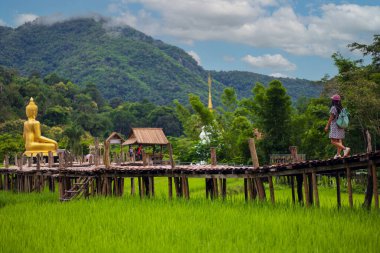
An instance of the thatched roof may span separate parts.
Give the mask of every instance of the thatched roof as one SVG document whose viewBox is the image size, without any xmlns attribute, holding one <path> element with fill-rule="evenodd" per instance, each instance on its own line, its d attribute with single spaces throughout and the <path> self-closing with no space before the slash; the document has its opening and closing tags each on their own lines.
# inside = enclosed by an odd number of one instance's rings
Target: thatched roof
<svg viewBox="0 0 380 253">
<path fill-rule="evenodd" d="M 113 144 L 116 143 L 123 143 L 124 141 L 124 140 L 118 133 L 114 132 L 112 132 L 110 136 L 107 138 L 105 142 Z"/>
<path fill-rule="evenodd" d="M 162 129 L 163 128 L 132 128 L 132 130 L 128 138 L 122 145 L 142 144 L 147 145 L 167 145 L 169 142 L 166 137 Z"/>
</svg>

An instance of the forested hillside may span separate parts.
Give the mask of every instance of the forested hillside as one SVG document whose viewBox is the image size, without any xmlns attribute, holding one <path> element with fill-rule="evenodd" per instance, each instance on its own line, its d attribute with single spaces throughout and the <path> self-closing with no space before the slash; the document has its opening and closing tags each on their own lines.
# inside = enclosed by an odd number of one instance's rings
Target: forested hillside
<svg viewBox="0 0 380 253">
<path fill-rule="evenodd" d="M 106 99 L 116 98 L 126 101 L 141 101 L 145 99 L 156 104 L 171 104 L 174 98 L 182 102 L 187 102 L 187 94 L 191 92 L 199 95 L 204 102 L 207 98 L 207 78 L 208 72 L 199 66 L 194 59 L 183 50 L 154 39 L 130 27 L 110 27 L 105 19 L 77 19 L 44 26 L 39 20 L 21 26 L 15 29 L 0 26 L 0 65 L 19 70 L 23 76 L 36 75 L 44 76 L 55 73 L 83 87 L 90 83 L 96 85 Z M 222 92 L 227 86 L 235 88 L 239 97 L 248 96 L 256 81 L 267 85 L 274 78 L 247 72 L 217 72 L 213 71 L 212 74 L 215 84 L 213 88 L 214 97 L 219 98 Z M 294 100 L 300 96 L 318 97 L 322 87 L 304 79 L 280 79 Z M 220 104 L 216 98 L 215 103 Z"/>
</svg>

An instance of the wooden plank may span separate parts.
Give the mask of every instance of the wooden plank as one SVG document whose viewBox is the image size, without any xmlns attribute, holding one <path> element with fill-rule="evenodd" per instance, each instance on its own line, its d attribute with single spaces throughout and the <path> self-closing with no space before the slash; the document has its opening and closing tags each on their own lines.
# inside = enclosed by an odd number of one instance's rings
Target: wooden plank
<svg viewBox="0 0 380 253">
<path fill-rule="evenodd" d="M 316 174 L 314 171 L 312 174 L 312 183 L 314 196 L 315 202 L 314 201 L 315 205 L 315 206 L 319 207 L 320 206 L 319 199 L 318 187 L 317 182 L 318 184 Z"/>
</svg>

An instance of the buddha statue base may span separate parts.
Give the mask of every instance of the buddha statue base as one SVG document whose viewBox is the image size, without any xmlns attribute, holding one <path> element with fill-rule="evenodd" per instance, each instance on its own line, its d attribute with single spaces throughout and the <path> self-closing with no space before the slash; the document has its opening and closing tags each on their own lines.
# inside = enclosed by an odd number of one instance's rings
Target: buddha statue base
<svg viewBox="0 0 380 253">
<path fill-rule="evenodd" d="M 24 156 L 29 157 L 35 157 L 39 154 L 42 154 L 42 156 L 49 156 L 49 151 L 25 151 L 23 154 Z M 57 151 L 51 151 L 53 156 L 53 157 L 57 156 Z"/>
</svg>

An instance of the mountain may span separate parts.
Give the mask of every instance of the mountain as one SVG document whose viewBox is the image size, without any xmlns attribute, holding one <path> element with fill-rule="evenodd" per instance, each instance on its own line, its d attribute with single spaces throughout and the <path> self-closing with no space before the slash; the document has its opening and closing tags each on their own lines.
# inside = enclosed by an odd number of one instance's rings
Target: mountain
<svg viewBox="0 0 380 253">
<path fill-rule="evenodd" d="M 145 99 L 157 104 L 170 104 L 174 98 L 186 103 L 188 93 L 198 94 L 203 100 L 207 102 L 207 76 L 209 72 L 198 66 L 195 60 L 183 50 L 179 48 L 154 39 L 128 26 L 119 27 L 111 26 L 106 19 L 79 18 L 46 25 L 39 19 L 16 28 L 0 27 L 0 65 L 17 69 L 24 75 L 39 74 L 43 76 L 51 73 L 55 73 L 81 86 L 91 83 L 97 85 L 105 98 L 109 99 L 118 97 L 130 101 L 141 101 Z M 247 96 L 255 82 L 268 83 L 273 77 L 247 72 L 234 71 L 228 72 L 221 72 L 211 71 L 214 81 L 213 92 L 216 100 L 226 86 L 231 86 L 236 89 L 239 97 Z M 308 80 L 280 78 L 294 100 L 300 95 L 311 96 L 318 96 L 322 88 Z"/>
</svg>

